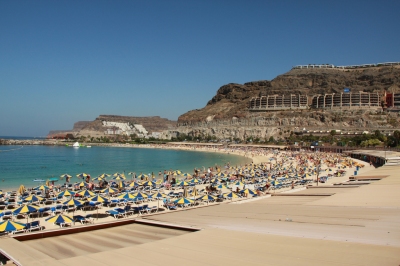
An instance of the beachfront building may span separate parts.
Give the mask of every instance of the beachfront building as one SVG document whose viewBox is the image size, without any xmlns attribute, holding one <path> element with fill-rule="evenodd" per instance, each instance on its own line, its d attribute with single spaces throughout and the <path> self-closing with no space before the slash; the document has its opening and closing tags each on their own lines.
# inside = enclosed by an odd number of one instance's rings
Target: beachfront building
<svg viewBox="0 0 400 266">
<path fill-rule="evenodd" d="M 103 126 L 107 129 L 103 132 L 107 135 L 125 135 L 129 136 L 133 134 L 139 135 L 137 136 L 139 137 L 146 137 L 148 136 L 148 132 L 143 126 L 139 124 L 135 124 L 133 125 L 130 123 L 115 122 L 109 121 L 102 121 Z"/>
<path fill-rule="evenodd" d="M 320 109 L 340 109 L 344 108 L 353 109 L 357 108 L 357 109 L 380 108 L 381 106 L 380 101 L 380 97 L 379 93 L 355 92 L 357 93 L 337 93 L 329 94 L 315 95 L 312 99 L 311 108 Z"/>
<path fill-rule="evenodd" d="M 148 131 L 141 125 L 139 124 L 135 124 L 133 125 L 136 132 L 138 132 L 138 135 L 141 135 L 145 137 L 148 135 Z"/>
<path fill-rule="evenodd" d="M 250 100 L 249 107 L 249 111 L 273 111 L 279 110 L 302 109 L 308 109 L 308 99 L 306 95 L 294 94 L 290 95 L 271 95 L 259 97 L 254 97 Z"/>
<path fill-rule="evenodd" d="M 341 66 L 337 66 L 330 64 L 317 64 L 299 65 L 293 66 L 292 69 L 350 69 L 367 68 L 372 67 L 391 66 L 400 66 L 400 62 L 382 62 L 384 63 L 368 64 L 355 65 Z"/>
</svg>

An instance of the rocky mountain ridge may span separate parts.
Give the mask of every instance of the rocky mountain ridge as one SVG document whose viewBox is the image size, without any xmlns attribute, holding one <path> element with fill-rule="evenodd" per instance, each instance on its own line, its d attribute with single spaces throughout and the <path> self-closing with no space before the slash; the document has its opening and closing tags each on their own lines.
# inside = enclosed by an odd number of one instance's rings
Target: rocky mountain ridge
<svg viewBox="0 0 400 266">
<path fill-rule="evenodd" d="M 278 94 L 279 95 L 301 94 L 311 96 L 316 94 L 333 93 L 343 92 L 343 88 L 351 88 L 352 92 L 364 91 L 365 92 L 379 92 L 383 94 L 383 91 L 393 89 L 398 90 L 400 83 L 400 66 L 383 66 L 379 67 L 374 67 L 358 69 L 293 69 L 286 73 L 278 76 L 271 81 L 265 80 L 250 82 L 243 84 L 239 84 L 231 83 L 220 87 L 216 94 L 207 104 L 204 108 L 190 111 L 181 115 L 178 119 L 178 125 L 182 125 L 205 121 L 236 118 L 242 118 L 250 116 L 250 112 L 247 110 L 249 101 L 253 97 Z"/>
<path fill-rule="evenodd" d="M 338 130 L 358 132 L 377 129 L 390 131 L 399 127 L 399 117 L 397 113 L 384 114 L 380 109 L 329 110 L 315 109 L 298 110 L 250 112 L 248 108 L 250 98 L 271 95 L 282 95 L 298 94 L 307 95 L 310 101 L 313 95 L 320 94 L 343 92 L 344 88 L 351 88 L 351 92 L 377 92 L 382 96 L 385 91 L 400 92 L 400 66 L 380 66 L 376 67 L 349 69 L 293 69 L 286 73 L 278 76 L 272 80 L 264 80 L 238 84 L 231 83 L 220 87 L 216 94 L 207 104 L 204 108 L 187 112 L 178 118 L 178 132 L 194 136 L 214 136 L 219 139 L 232 138 L 245 139 L 250 136 L 259 138 L 284 137 L 290 132 L 304 129 L 313 130 Z"/>
</svg>

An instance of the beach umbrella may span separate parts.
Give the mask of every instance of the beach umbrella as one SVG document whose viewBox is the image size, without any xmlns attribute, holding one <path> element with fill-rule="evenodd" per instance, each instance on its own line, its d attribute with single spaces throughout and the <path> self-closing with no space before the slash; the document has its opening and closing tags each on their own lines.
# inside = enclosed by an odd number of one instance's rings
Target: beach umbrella
<svg viewBox="0 0 400 266">
<path fill-rule="evenodd" d="M 63 191 L 57 194 L 57 197 L 63 197 L 74 196 L 75 194 L 76 193 L 70 190 L 66 190 L 64 191 Z"/>
<path fill-rule="evenodd" d="M 190 182 L 192 183 L 195 183 L 196 184 L 200 182 L 198 179 L 194 178 L 193 179 L 192 178 Z"/>
<path fill-rule="evenodd" d="M 26 189 L 25 189 L 24 185 L 20 185 L 19 190 L 18 188 L 18 193 L 21 195 L 25 193 Z M 1 192 L 0 192 L 1 195 L 3 193 Z"/>
<path fill-rule="evenodd" d="M 244 184 L 244 183 L 240 181 L 236 181 L 238 182 L 234 183 L 235 186 L 243 186 Z"/>
<path fill-rule="evenodd" d="M 151 198 L 156 199 L 157 199 L 157 207 L 159 210 L 159 200 L 167 197 L 167 195 L 163 193 L 159 192 L 153 194 L 152 193 Z"/>
<path fill-rule="evenodd" d="M 138 177 L 140 179 L 147 180 L 148 176 L 144 174 L 140 174 Z"/>
<path fill-rule="evenodd" d="M 35 195 L 31 195 L 29 196 L 25 198 L 24 197 L 24 201 L 35 202 L 44 200 L 43 199 L 43 198 L 39 196 Z"/>
<path fill-rule="evenodd" d="M 79 206 L 84 204 L 84 201 L 78 200 L 74 198 L 71 199 L 66 201 L 62 203 L 63 205 L 74 206 Z"/>
<path fill-rule="evenodd" d="M 233 198 L 239 198 L 239 197 L 236 193 L 232 192 L 228 193 L 222 194 L 225 195 L 223 196 L 229 199 L 229 197 L 232 201 Z"/>
<path fill-rule="evenodd" d="M 221 184 L 216 187 L 219 189 L 230 189 L 225 185 Z"/>
<path fill-rule="evenodd" d="M 217 197 L 210 195 L 206 194 L 208 195 L 205 195 L 197 199 L 197 200 L 206 201 L 207 201 L 208 204 L 209 201 L 213 201 L 217 200 Z"/>
<path fill-rule="evenodd" d="M 97 177 L 103 179 L 110 176 L 109 174 L 104 173 L 100 175 Z"/>
<path fill-rule="evenodd" d="M 83 197 L 92 197 L 96 195 L 95 193 L 89 190 L 83 190 L 77 193 L 77 194 Z"/>
<path fill-rule="evenodd" d="M 72 223 L 73 221 L 74 220 L 70 217 L 66 215 L 59 214 L 54 216 L 53 216 L 46 219 L 46 221 L 50 222 L 51 223 L 57 224 L 66 223 Z"/>
<path fill-rule="evenodd" d="M 183 192 L 183 196 L 184 198 L 188 198 L 189 197 L 189 193 L 188 192 L 187 187 L 185 187 Z"/>
<path fill-rule="evenodd" d="M 103 203 L 108 202 L 108 199 L 99 195 L 97 195 L 88 199 L 91 202 L 96 202 Z M 96 208 L 97 210 L 97 219 L 99 218 L 98 215 L 98 208 Z"/>
<path fill-rule="evenodd" d="M 140 186 L 140 184 L 136 182 L 131 182 L 129 185 L 129 187 L 136 187 Z"/>
<path fill-rule="evenodd" d="M 148 195 L 144 193 L 140 192 L 139 192 L 132 194 L 136 197 L 143 198 L 148 198 Z"/>
<path fill-rule="evenodd" d="M 116 180 L 125 180 L 126 179 L 125 176 L 121 175 L 116 175 L 118 176 L 114 176 L 113 179 Z"/>
<path fill-rule="evenodd" d="M 72 206 L 76 206 L 74 207 L 80 206 L 84 204 L 84 201 L 78 200 L 74 198 L 71 199 L 64 202 L 63 201 L 63 205 Z M 73 210 L 73 216 L 75 211 L 76 210 Z"/>
<path fill-rule="evenodd" d="M 185 173 L 181 176 L 190 177 L 191 177 L 191 174 L 189 173 Z"/>
<path fill-rule="evenodd" d="M 189 186 L 189 183 L 185 181 L 183 181 L 178 184 L 176 185 L 179 186 Z"/>
<path fill-rule="evenodd" d="M 90 175 L 87 174 L 85 173 L 82 173 L 75 175 L 79 178 L 85 178 Z"/>
<path fill-rule="evenodd" d="M 105 178 L 103 178 L 99 176 L 91 179 L 93 180 L 91 181 L 100 181 L 104 179 Z"/>
<path fill-rule="evenodd" d="M 49 181 L 56 182 L 58 181 L 58 178 L 57 177 L 53 177 L 49 179 Z"/>
<path fill-rule="evenodd" d="M 192 204 L 194 201 L 190 199 L 182 197 L 183 198 L 180 198 L 174 201 L 175 204 L 180 205 L 188 204 Z"/>
<path fill-rule="evenodd" d="M 39 207 L 33 205 L 27 204 L 13 210 L 13 215 L 23 214 L 27 214 L 31 213 L 36 212 L 39 210 Z M 28 221 L 28 215 L 27 217 L 27 223 Z"/>
<path fill-rule="evenodd" d="M 257 194 L 254 190 L 248 189 L 243 189 L 245 190 L 241 190 L 241 193 L 249 195 L 257 195 Z"/>
<path fill-rule="evenodd" d="M 198 196 L 199 194 L 198 189 L 197 191 L 196 187 L 194 187 L 192 193 L 190 194 L 194 197 Z"/>
<path fill-rule="evenodd" d="M 63 178 L 68 179 L 72 178 L 72 176 L 68 174 L 64 174 L 60 176 L 61 179 L 65 179 Z"/>
<path fill-rule="evenodd" d="M 79 185 L 77 186 L 82 187 L 88 187 L 89 185 L 89 183 L 83 181 L 77 184 Z"/>
<path fill-rule="evenodd" d="M 166 198 L 167 196 L 166 194 L 159 192 L 157 192 L 151 195 L 151 197 L 155 199 L 159 199 Z"/>
<path fill-rule="evenodd" d="M 152 181 L 146 181 L 140 184 L 143 186 L 150 186 L 151 187 L 156 186 L 156 183 Z"/>
<path fill-rule="evenodd" d="M 183 173 L 179 170 L 175 170 L 173 173 L 174 176 L 180 175 Z"/>
<path fill-rule="evenodd" d="M 96 195 L 90 198 L 87 199 L 90 201 L 103 203 L 108 201 L 108 199 L 100 195 Z"/>
<path fill-rule="evenodd" d="M 117 198 L 121 199 L 125 199 L 129 200 L 129 199 L 133 200 L 133 199 L 137 198 L 134 194 L 127 192 L 128 193 L 124 193 L 118 196 Z"/>
<path fill-rule="evenodd" d="M 110 187 L 108 187 L 100 191 L 101 193 L 112 194 L 117 193 L 118 191 Z"/>
<path fill-rule="evenodd" d="M 0 232 L 10 232 L 18 230 L 21 230 L 25 228 L 26 224 L 21 223 L 12 221 L 10 220 L 6 220 L 8 221 L 1 222 L 0 225 Z"/>
<path fill-rule="evenodd" d="M 38 190 L 48 190 L 49 188 L 50 187 L 46 185 L 43 185 L 39 186 L 33 189 Z"/>
</svg>

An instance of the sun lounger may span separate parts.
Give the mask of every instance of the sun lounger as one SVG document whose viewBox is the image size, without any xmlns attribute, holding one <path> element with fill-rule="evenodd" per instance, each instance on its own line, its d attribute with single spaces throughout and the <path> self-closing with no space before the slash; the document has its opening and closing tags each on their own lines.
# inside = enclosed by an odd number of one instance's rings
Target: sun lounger
<svg viewBox="0 0 400 266">
<path fill-rule="evenodd" d="M 25 232 L 31 232 L 33 230 L 42 230 L 42 227 L 40 225 L 40 221 L 33 221 L 35 222 L 27 223 L 25 228 Z"/>
<path fill-rule="evenodd" d="M 164 206 L 169 210 L 177 210 L 177 206 L 173 205 L 171 205 L 168 204 Z"/>
<path fill-rule="evenodd" d="M 125 215 L 115 210 L 109 210 L 105 212 L 107 213 L 117 219 L 117 218 L 121 217 L 125 217 L 123 216 Z"/>
<path fill-rule="evenodd" d="M 134 210 L 130 207 L 132 206 L 125 206 L 124 210 L 125 212 L 126 217 L 128 215 L 133 215 L 134 214 Z"/>
<path fill-rule="evenodd" d="M 112 200 L 108 202 L 107 207 L 116 207 L 119 201 L 117 200 Z"/>
<path fill-rule="evenodd" d="M 80 222 L 81 224 L 92 223 L 93 223 L 93 220 L 88 217 L 92 217 L 91 216 L 87 217 L 89 216 L 75 215 L 77 216 L 73 216 L 74 224 L 76 223 L 74 222 Z"/>
<path fill-rule="evenodd" d="M 13 214 L 12 211 L 5 211 L 0 214 L 2 216 L 2 220 L 11 219 L 13 218 Z"/>
</svg>

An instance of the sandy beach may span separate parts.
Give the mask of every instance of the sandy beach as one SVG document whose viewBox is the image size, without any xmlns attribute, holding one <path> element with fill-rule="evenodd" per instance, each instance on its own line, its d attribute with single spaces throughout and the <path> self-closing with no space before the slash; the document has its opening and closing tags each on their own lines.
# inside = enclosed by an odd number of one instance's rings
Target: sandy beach
<svg viewBox="0 0 400 266">
<path fill-rule="evenodd" d="M 342 157 L 342 163 L 332 164 L 334 157 L 339 159 L 340 155 L 317 153 L 301 153 L 254 149 L 199 148 L 175 146 L 161 148 L 189 149 L 200 151 L 230 153 L 248 157 L 257 165 L 281 169 L 283 177 L 286 168 L 299 169 L 300 165 L 308 165 L 311 171 L 313 167 L 311 163 L 303 159 L 318 158 L 315 162 L 322 162 L 319 167 L 327 173 L 334 173 L 342 168 L 346 173 L 338 176 L 332 176 L 318 186 L 314 181 L 307 185 L 296 184 L 293 188 L 288 186 L 260 193 L 258 197 L 237 198 L 220 202 L 201 202 L 193 207 L 181 208 L 172 211 L 165 208 L 162 200 L 146 201 L 147 206 L 157 208 L 159 212 L 136 214 L 118 219 L 153 221 L 206 229 L 198 233 L 187 234 L 191 240 L 197 243 L 198 239 L 190 236 L 209 234 L 219 235 L 224 239 L 224 231 L 233 231 L 244 237 L 256 237 L 251 234 L 272 235 L 277 243 L 286 237 L 298 239 L 306 237 L 309 245 L 316 245 L 312 242 L 321 239 L 343 242 L 351 242 L 355 251 L 358 244 L 367 245 L 364 249 L 369 250 L 370 245 L 387 245 L 395 247 L 396 252 L 400 246 L 397 237 L 398 231 L 389 238 L 382 239 L 374 233 L 366 235 L 362 233 L 366 224 L 362 225 L 356 221 L 363 221 L 363 214 L 356 219 L 350 218 L 350 222 L 345 222 L 346 217 L 352 217 L 359 212 L 364 213 L 366 210 L 350 209 L 345 211 L 333 209 L 333 205 L 343 206 L 344 201 L 351 206 L 354 201 L 352 195 L 357 191 L 358 185 L 351 188 L 332 186 L 338 183 L 346 184 L 350 176 L 354 173 L 355 165 L 359 166 L 359 175 L 366 175 L 380 170 L 361 161 Z M 119 249 L 118 245 L 108 249 L 100 248 L 96 251 L 84 244 L 80 244 L 79 252 L 59 252 L 50 238 L 27 246 L 43 253 L 59 262 L 64 260 L 69 262 L 74 259 L 96 254 L 97 260 L 108 256 L 108 252 L 114 252 Z M 76 210 L 72 215 L 82 215 L 93 214 L 92 224 L 96 225 L 110 223 L 117 220 L 105 212 L 114 208 L 104 206 L 95 211 Z M 137 245 L 127 243 L 125 248 L 136 249 L 140 246 L 147 245 L 153 246 L 160 242 L 171 242 L 178 238 L 187 238 L 186 234 L 145 244 L 146 241 Z M 45 227 L 43 231 L 69 230 L 45 221 L 48 216 L 41 218 L 33 218 Z M 168 190 L 164 188 L 160 191 L 166 194 L 183 192 L 183 189 Z M 218 170 L 214 169 L 213 175 L 221 172 L 238 170 L 226 168 Z M 198 191 L 205 189 L 209 184 L 195 185 Z M 281 224 L 282 221 L 290 222 L 296 229 L 287 230 L 288 223 Z M 75 223 L 70 228 L 90 226 L 85 224 Z M 386 214 L 380 210 L 376 215 L 392 215 L 390 211 Z M 223 187 L 221 193 L 229 193 L 230 189 Z M 10 237 L 6 236 L 0 240 L 0 249 L 4 240 Z M 75 235 L 68 235 L 66 239 L 73 239 Z M 245 183 L 251 186 L 251 177 Z M 309 179 L 315 180 L 317 176 L 311 175 Z M 116 230 L 126 230 L 122 227 L 116 227 Z M 264 208 L 268 209 L 267 213 L 262 213 Z M 338 199 L 351 197 L 345 201 Z M 335 229 L 336 226 L 343 226 L 343 228 Z M 248 223 L 250 216 L 253 223 Z M 232 187 L 234 181 L 227 186 Z M 145 147 L 149 148 L 160 148 L 162 147 Z M 121 265 L 127 262 L 122 260 Z M 317 218 L 319 223 L 314 223 Z M 340 244 L 337 249 L 341 250 Z"/>
</svg>

